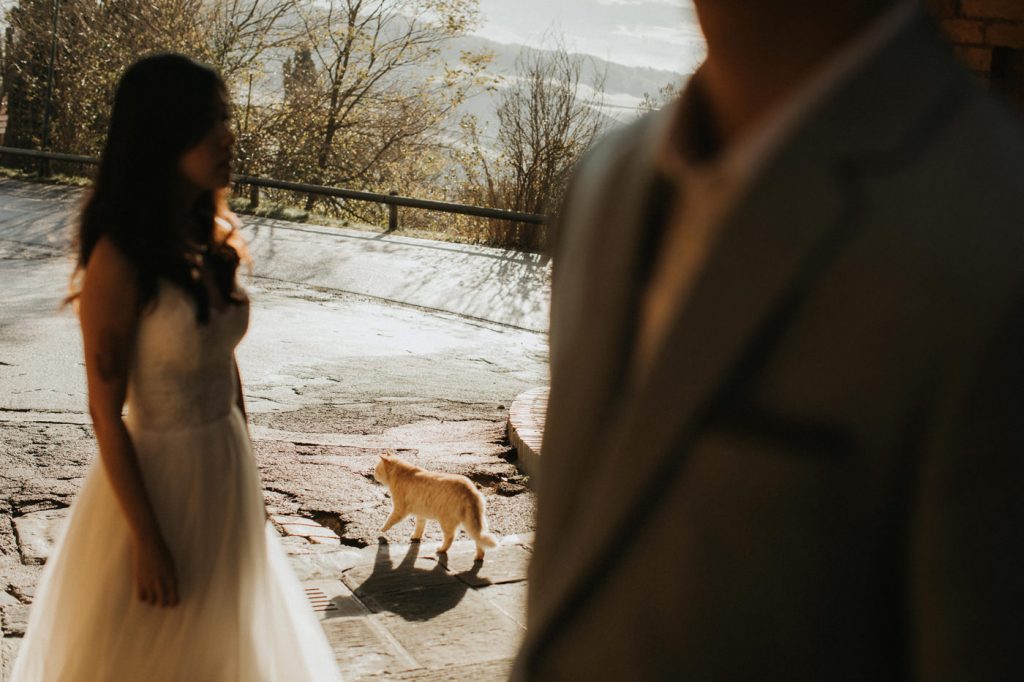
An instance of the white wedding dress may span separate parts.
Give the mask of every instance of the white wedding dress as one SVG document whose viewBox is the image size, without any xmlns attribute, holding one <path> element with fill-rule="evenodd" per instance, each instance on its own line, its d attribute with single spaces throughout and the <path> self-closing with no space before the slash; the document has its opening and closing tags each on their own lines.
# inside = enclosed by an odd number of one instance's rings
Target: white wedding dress
<svg viewBox="0 0 1024 682">
<path fill-rule="evenodd" d="M 15 682 L 205 682 L 236 681 L 324 682 L 341 679 L 334 656 L 272 527 L 266 522 L 260 482 L 243 417 L 238 407 L 234 349 L 248 327 L 248 305 L 231 305 L 222 311 L 212 310 L 209 324 L 197 325 L 193 301 L 177 286 L 162 281 L 156 303 L 141 319 L 128 385 L 126 422 L 157 517 L 174 559 L 181 603 L 172 609 L 144 605 L 135 597 L 129 528 L 97 456 L 70 511 L 68 523 L 44 569 L 11 680 Z"/>
</svg>

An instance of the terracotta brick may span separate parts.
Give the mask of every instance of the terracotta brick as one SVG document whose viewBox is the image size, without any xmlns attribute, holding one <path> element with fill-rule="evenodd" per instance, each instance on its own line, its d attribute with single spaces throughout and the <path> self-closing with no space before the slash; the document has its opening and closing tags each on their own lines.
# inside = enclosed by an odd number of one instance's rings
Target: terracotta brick
<svg viewBox="0 0 1024 682">
<path fill-rule="evenodd" d="M 1017 49 L 1024 49 L 1024 23 L 1013 24 L 1005 23 L 1000 23 L 996 24 L 990 24 L 986 27 L 985 34 L 985 43 L 991 46 L 1006 47 Z"/>
<path fill-rule="evenodd" d="M 985 43 L 984 32 L 985 24 L 979 20 L 959 19 L 951 19 L 940 22 L 943 30 L 952 42 L 959 44 L 969 44 L 980 45 Z"/>
<path fill-rule="evenodd" d="M 991 70 L 992 52 L 991 48 L 957 46 L 955 50 L 959 58 L 971 69 L 978 72 L 987 73 Z"/>
<path fill-rule="evenodd" d="M 1020 0 L 961 0 L 961 12 L 963 16 L 970 17 L 1011 20 L 1024 20 L 1024 3 Z"/>
<path fill-rule="evenodd" d="M 927 4 L 929 9 L 933 15 L 941 19 L 949 18 L 958 16 L 958 4 L 957 0 L 927 0 Z"/>
</svg>

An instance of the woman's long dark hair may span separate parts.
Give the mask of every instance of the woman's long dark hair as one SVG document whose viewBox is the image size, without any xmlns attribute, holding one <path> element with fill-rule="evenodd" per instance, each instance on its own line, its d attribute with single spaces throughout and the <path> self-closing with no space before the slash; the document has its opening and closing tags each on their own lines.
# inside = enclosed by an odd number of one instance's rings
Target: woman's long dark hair
<svg viewBox="0 0 1024 682">
<path fill-rule="evenodd" d="M 182 206 L 183 183 L 178 166 L 183 153 L 198 144 L 215 124 L 215 100 L 227 90 L 216 71 L 179 54 L 159 54 L 140 59 L 127 69 L 118 84 L 107 138 L 96 180 L 81 213 L 77 243 L 78 258 L 75 281 L 81 275 L 99 239 L 106 235 L 137 270 L 140 308 L 154 301 L 161 277 L 180 286 L 195 299 L 199 323 L 207 323 L 210 313 L 209 293 L 196 266 L 204 262 L 212 270 L 218 291 L 226 301 L 237 302 L 235 279 L 240 254 L 217 235 L 215 217 L 222 216 L 234 222 L 220 193 L 204 192 L 194 206 Z M 75 284 L 69 301 L 78 297 Z"/>
</svg>

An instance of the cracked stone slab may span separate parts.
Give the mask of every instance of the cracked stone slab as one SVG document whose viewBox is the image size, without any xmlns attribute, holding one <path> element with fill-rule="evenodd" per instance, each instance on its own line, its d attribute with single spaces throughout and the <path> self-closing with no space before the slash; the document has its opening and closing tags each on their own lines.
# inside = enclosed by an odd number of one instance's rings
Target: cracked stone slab
<svg viewBox="0 0 1024 682">
<path fill-rule="evenodd" d="M 68 508 L 35 512 L 14 518 L 13 521 L 17 535 L 22 556 L 25 563 L 36 564 L 43 564 L 49 556 L 62 530 L 68 516 Z"/>
<path fill-rule="evenodd" d="M 275 525 L 279 526 L 285 535 L 304 538 L 308 541 L 315 544 L 340 545 L 340 537 L 332 530 L 325 527 L 313 520 L 303 517 L 280 515 L 270 516 Z"/>
<path fill-rule="evenodd" d="M 421 666 L 401 646 L 394 638 L 372 618 L 352 619 L 339 618 L 323 621 L 322 626 L 340 667 L 351 678 L 359 678 L 369 675 L 380 674 L 389 678 L 398 672 L 414 669 Z"/>
<path fill-rule="evenodd" d="M 14 598 L 20 603 L 30 603 L 34 600 L 35 589 L 42 571 L 43 566 L 31 564 L 27 565 L 20 562 L 5 560 L 0 565 L 0 589 L 6 592 L 7 596 Z M 4 603 L 8 601 L 5 596 Z"/>
<path fill-rule="evenodd" d="M 520 545 L 501 543 L 497 547 L 486 550 L 485 560 L 478 564 L 475 560 L 476 547 L 474 542 L 460 542 L 453 544 L 448 553 L 447 567 L 456 577 L 473 587 L 477 587 L 494 584 L 520 582 L 526 581 L 528 568 L 532 554 Z"/>
<path fill-rule="evenodd" d="M 7 560 L 12 560 L 20 562 L 21 558 L 17 543 L 17 539 L 11 517 L 5 515 L 0 515 L 0 554 L 0 558 Z"/>
<path fill-rule="evenodd" d="M 521 627 L 474 590 L 463 587 L 441 586 L 407 592 L 403 595 L 405 602 L 403 613 L 380 613 L 376 617 L 414 658 L 427 668 L 440 668 L 457 661 L 461 663 L 476 664 L 499 660 L 511 659 L 517 651 L 523 632 Z"/>
<path fill-rule="evenodd" d="M 347 548 L 331 548 L 309 544 L 304 541 L 300 540 L 301 544 L 283 543 L 288 554 L 290 566 L 300 581 L 323 580 L 332 578 L 336 579 L 343 573 L 359 563 L 361 559 L 360 551 Z"/>
<path fill-rule="evenodd" d="M 30 606 L 22 604 L 16 604 L 14 605 L 6 605 L 0 608 L 0 624 L 2 624 L 2 631 L 4 636 L 23 636 L 27 626 Z"/>
<path fill-rule="evenodd" d="M 21 637 L 4 637 L 0 643 L 0 681 L 4 682 L 8 682 L 11 672 L 21 641 Z"/>
<path fill-rule="evenodd" d="M 478 593 L 507 616 L 514 621 L 525 631 L 527 622 L 526 617 L 527 592 L 528 586 L 526 582 L 498 584 L 478 588 Z"/>
</svg>

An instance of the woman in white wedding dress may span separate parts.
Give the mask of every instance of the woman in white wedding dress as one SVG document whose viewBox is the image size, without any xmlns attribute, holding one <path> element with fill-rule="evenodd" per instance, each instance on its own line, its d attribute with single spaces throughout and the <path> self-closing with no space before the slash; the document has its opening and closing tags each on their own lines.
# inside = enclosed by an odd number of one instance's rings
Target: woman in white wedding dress
<svg viewBox="0 0 1024 682">
<path fill-rule="evenodd" d="M 119 84 L 100 170 L 81 217 L 76 299 L 82 327 L 91 414 L 100 451 L 71 509 L 69 521 L 43 571 L 11 679 L 15 682 L 42 681 L 178 682 L 237 681 L 323 682 L 340 679 L 333 653 L 265 515 L 260 482 L 250 446 L 234 349 L 248 327 L 248 302 L 235 280 L 243 248 L 224 203 L 233 143 L 224 85 L 215 72 L 177 54 L 143 58 L 127 71 Z"/>
</svg>

